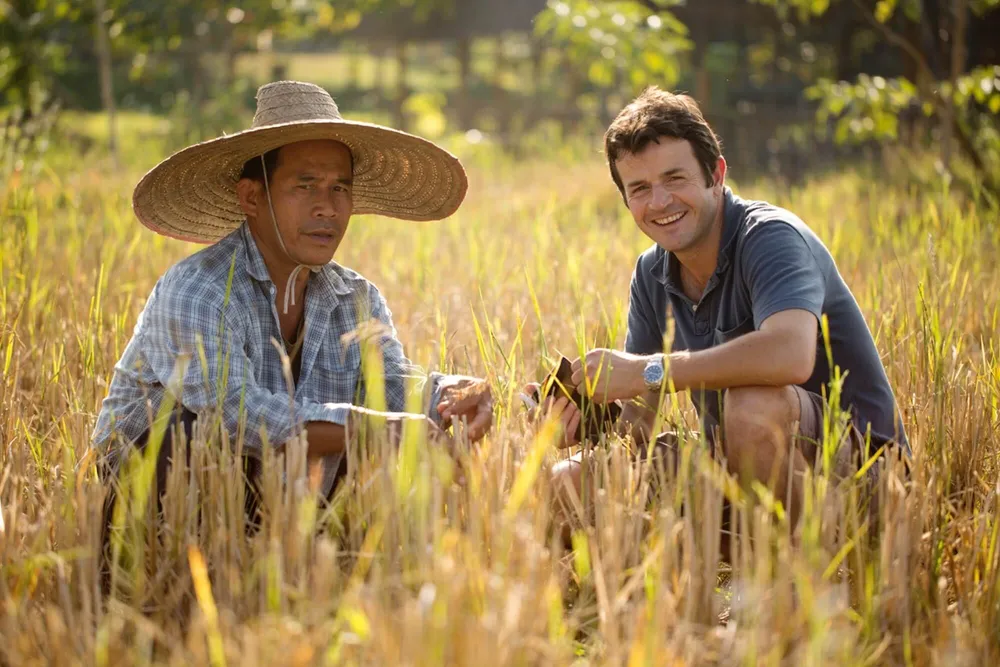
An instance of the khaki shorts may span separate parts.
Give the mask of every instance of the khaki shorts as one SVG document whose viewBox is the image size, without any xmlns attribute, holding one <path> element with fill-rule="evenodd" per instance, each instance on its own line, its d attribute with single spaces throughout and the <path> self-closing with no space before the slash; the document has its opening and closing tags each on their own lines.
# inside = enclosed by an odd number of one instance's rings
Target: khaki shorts
<svg viewBox="0 0 1000 667">
<path fill-rule="evenodd" d="M 800 417 L 796 442 L 798 448 L 815 471 L 819 471 L 822 467 L 819 447 L 823 440 L 824 420 L 828 405 L 823 397 L 798 386 L 792 386 L 799 398 L 800 410 Z M 864 436 L 855 423 L 851 420 L 848 424 L 832 460 L 830 472 L 837 478 L 846 478 L 852 476 L 866 464 L 868 457 L 868 449 Z M 879 466 L 874 462 L 865 472 L 865 487 L 872 488 L 877 485 Z M 878 449 L 879 444 L 872 442 L 873 449 Z"/>
<path fill-rule="evenodd" d="M 866 466 L 863 476 L 863 489 L 871 495 L 877 490 L 881 470 L 884 466 L 884 455 L 869 464 L 869 451 L 863 434 L 852 420 L 844 432 L 831 462 L 830 473 L 835 479 L 842 480 L 850 477 Z M 824 439 L 824 422 L 828 404 L 823 397 L 798 386 L 792 386 L 799 400 L 800 414 L 795 444 L 815 472 L 822 472 L 823 464 L 820 455 L 820 445 Z M 671 430 L 658 435 L 654 442 L 654 459 L 663 455 L 675 466 L 679 442 L 677 434 Z M 722 453 L 713 434 L 708 439 L 714 457 L 719 458 Z M 640 445 L 637 454 L 644 457 L 649 447 Z M 872 441 L 871 454 L 875 453 L 882 443 Z M 899 449 L 892 443 L 888 443 L 886 449 Z"/>
</svg>

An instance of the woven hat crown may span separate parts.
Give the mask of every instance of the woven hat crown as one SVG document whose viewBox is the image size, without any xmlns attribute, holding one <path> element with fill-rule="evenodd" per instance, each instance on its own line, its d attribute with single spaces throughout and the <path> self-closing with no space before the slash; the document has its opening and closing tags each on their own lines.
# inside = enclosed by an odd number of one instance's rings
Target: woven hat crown
<svg viewBox="0 0 1000 667">
<path fill-rule="evenodd" d="M 319 86 L 310 83 L 291 81 L 278 81 L 261 86 L 257 93 L 257 108 L 252 124 L 252 129 L 295 122 L 322 121 L 342 121 L 343 119 L 335 102 L 328 92 Z"/>
</svg>

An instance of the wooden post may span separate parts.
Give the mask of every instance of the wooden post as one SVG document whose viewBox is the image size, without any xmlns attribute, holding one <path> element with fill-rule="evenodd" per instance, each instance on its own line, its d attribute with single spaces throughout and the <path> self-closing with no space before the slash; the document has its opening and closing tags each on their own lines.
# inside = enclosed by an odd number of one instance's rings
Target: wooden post
<svg viewBox="0 0 1000 667">
<path fill-rule="evenodd" d="M 473 122 L 470 90 L 471 86 L 471 38 L 467 35 L 462 35 L 457 42 L 456 47 L 459 70 L 459 93 L 458 106 L 459 124 L 462 130 L 470 130 L 473 126 Z"/>
<path fill-rule="evenodd" d="M 354 88 L 361 88 L 360 77 L 360 65 L 361 49 L 357 43 L 351 42 L 347 50 L 348 54 L 347 73 L 347 86 Z"/>
<path fill-rule="evenodd" d="M 534 127 L 541 119 L 544 113 L 543 90 L 544 61 L 545 51 L 544 46 L 538 38 L 532 37 L 530 44 L 531 83 L 534 102 L 530 109 L 526 111 L 527 118 L 526 127 Z"/>
<path fill-rule="evenodd" d="M 95 0 L 96 17 L 95 21 L 96 45 L 98 54 L 102 103 L 108 118 L 109 141 L 108 146 L 115 166 L 118 166 L 118 144 L 116 114 L 116 107 L 113 92 L 113 81 L 112 60 L 108 33 L 104 18 L 106 4 L 104 0 Z"/>
<path fill-rule="evenodd" d="M 695 38 L 696 39 L 692 53 L 692 57 L 694 61 L 695 73 L 695 98 L 706 117 L 711 112 L 711 83 L 710 74 L 707 68 L 707 45 L 704 40 L 704 37 L 700 36 Z"/>
<path fill-rule="evenodd" d="M 394 107 L 396 128 L 400 130 L 406 130 L 406 115 L 404 109 L 404 105 L 407 95 L 406 79 L 407 77 L 407 41 L 400 39 L 395 43 L 397 68 L 397 78 L 396 83 L 397 87 Z"/>
<path fill-rule="evenodd" d="M 372 51 L 375 55 L 376 60 L 375 77 L 373 88 L 378 91 L 380 96 L 385 94 L 386 87 L 385 60 L 385 53 L 383 45 L 379 43 Z"/>
<path fill-rule="evenodd" d="M 966 59 L 966 39 L 968 12 L 968 0 L 952 0 L 952 15 L 950 36 L 951 40 L 951 55 L 950 80 L 952 93 L 944 102 L 945 113 L 942 114 L 941 130 L 942 152 L 942 161 L 945 168 L 950 170 L 952 158 L 952 146 L 954 139 L 954 133 L 953 129 L 957 116 L 954 99 L 954 90 L 957 85 L 958 80 L 964 72 Z"/>
<path fill-rule="evenodd" d="M 502 33 L 496 36 L 494 50 L 494 69 L 492 79 L 491 104 L 495 121 L 496 129 L 502 137 L 506 137 L 509 132 L 511 115 L 508 111 L 508 102 L 506 91 L 503 86 L 503 76 L 508 64 L 505 51 L 505 41 Z"/>
</svg>

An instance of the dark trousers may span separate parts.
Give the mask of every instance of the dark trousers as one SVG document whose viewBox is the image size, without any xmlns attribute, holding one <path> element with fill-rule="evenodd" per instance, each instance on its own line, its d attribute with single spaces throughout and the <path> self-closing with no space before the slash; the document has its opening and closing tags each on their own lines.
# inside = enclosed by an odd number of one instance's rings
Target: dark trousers
<svg viewBox="0 0 1000 667">
<path fill-rule="evenodd" d="M 111 537 L 118 490 L 116 482 L 132 456 L 144 454 L 150 435 L 149 429 L 133 442 L 131 451 L 120 455 L 116 466 L 100 465 L 98 469 L 102 481 L 108 489 L 103 510 L 100 572 L 102 587 L 105 593 L 109 593 L 112 555 L 111 550 Z M 194 412 L 180 407 L 166 429 L 158 454 L 155 469 L 155 516 L 160 517 L 162 509 L 162 496 L 166 488 L 170 468 L 173 462 L 175 445 L 180 446 L 179 435 L 183 433 L 184 443 L 190 443 L 197 416 Z M 260 494 L 259 481 L 261 470 L 260 460 L 244 455 L 243 462 L 246 490 L 245 510 L 247 518 L 248 534 L 254 532 L 260 524 Z M 185 447 L 186 463 L 190 466 L 190 447 Z"/>
<path fill-rule="evenodd" d="M 110 590 L 111 558 L 111 533 L 117 496 L 117 487 L 115 483 L 131 457 L 143 453 L 151 433 L 148 429 L 134 441 L 131 451 L 120 456 L 116 466 L 101 465 L 98 470 L 103 483 L 109 488 L 103 510 L 101 556 L 100 566 L 102 587 L 106 595 Z M 162 508 L 162 498 L 174 456 L 175 443 L 180 446 L 178 436 L 183 433 L 185 443 L 190 443 L 197 414 L 185 408 L 178 408 L 165 433 L 157 457 L 155 473 L 156 486 L 155 497 L 155 514 L 159 519 Z M 243 456 L 243 467 L 245 482 L 245 508 L 248 536 L 253 535 L 259 527 L 261 494 L 260 486 L 261 462 L 256 457 Z M 342 457 L 337 473 L 336 482 L 330 492 L 329 501 L 346 473 L 346 457 Z M 190 467 L 190 448 L 185 446 L 186 462 Z"/>
</svg>

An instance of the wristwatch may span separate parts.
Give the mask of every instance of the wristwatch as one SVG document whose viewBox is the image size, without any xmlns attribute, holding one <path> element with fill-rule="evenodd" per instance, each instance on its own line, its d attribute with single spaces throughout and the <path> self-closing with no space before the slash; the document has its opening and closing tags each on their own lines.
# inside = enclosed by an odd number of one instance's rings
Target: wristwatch
<svg viewBox="0 0 1000 667">
<path fill-rule="evenodd" d="M 643 378 L 646 389 L 650 392 L 658 392 L 661 390 L 665 376 L 664 354 L 661 353 L 653 356 L 647 363 L 643 371 Z"/>
</svg>

